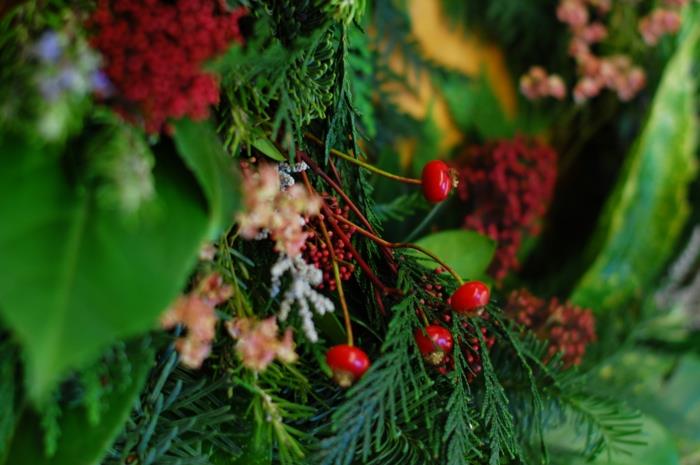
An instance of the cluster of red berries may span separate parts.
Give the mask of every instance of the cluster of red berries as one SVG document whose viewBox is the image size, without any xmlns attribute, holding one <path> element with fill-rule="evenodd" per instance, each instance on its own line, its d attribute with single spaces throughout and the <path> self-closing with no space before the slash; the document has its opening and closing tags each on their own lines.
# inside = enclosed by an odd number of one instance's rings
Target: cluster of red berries
<svg viewBox="0 0 700 465">
<path fill-rule="evenodd" d="M 363 350 L 351 345 L 337 345 L 329 349 L 326 355 L 326 361 L 333 373 L 333 377 L 337 384 L 343 387 L 348 387 L 361 378 L 370 366 L 370 359 Z M 435 324 L 415 332 L 414 336 L 420 352 L 427 361 L 438 368 L 439 372 L 446 373 L 453 367 L 452 352 L 454 342 L 452 334 L 445 327 Z M 489 303 L 490 293 L 486 285 L 478 281 L 470 281 L 462 284 L 449 299 L 449 303 L 454 312 L 461 314 L 473 314 L 479 311 Z M 481 363 L 479 338 L 475 335 L 466 342 L 464 352 L 470 371 L 467 378 L 470 382 L 482 370 Z M 488 348 L 492 346 L 495 339 L 488 336 L 484 328 L 481 329 Z M 464 321 L 465 328 L 470 328 L 469 323 Z"/>
<path fill-rule="evenodd" d="M 452 351 L 454 343 L 452 334 L 445 328 L 437 323 L 416 331 L 414 335 L 418 348 L 426 361 L 437 368 L 438 372 L 445 374 L 452 370 L 454 366 Z M 488 304 L 490 297 L 490 291 L 486 285 L 478 281 L 471 281 L 463 284 L 457 289 L 449 299 L 449 303 L 453 311 L 460 314 L 473 314 L 481 310 Z M 466 341 L 460 341 L 460 345 L 469 368 L 467 376 L 470 383 L 482 370 L 479 339 L 475 334 Z M 487 335 L 486 328 L 480 329 L 489 349 L 496 339 Z M 473 333 L 474 329 L 467 320 L 461 323 L 468 333 Z M 443 320 L 449 324 L 452 318 L 451 314 L 443 314 Z"/>
<path fill-rule="evenodd" d="M 562 360 L 565 366 L 577 365 L 581 363 L 585 354 L 587 345 L 596 340 L 595 321 L 591 310 L 581 308 L 569 303 L 562 303 L 554 297 L 548 302 L 535 296 L 525 289 L 511 292 L 505 309 L 506 313 L 517 322 L 530 329 L 540 338 L 549 342 L 547 358 L 551 358 L 558 353 L 562 353 Z"/>
<path fill-rule="evenodd" d="M 90 43 L 101 52 L 105 60 L 105 71 L 122 100 L 115 102 L 115 109 L 127 119 L 142 122 L 147 132 L 159 132 L 168 118 L 179 118 L 187 116 L 193 119 L 205 119 L 208 115 L 209 106 L 218 103 L 219 97 L 218 83 L 214 75 L 204 72 L 201 67 L 205 61 L 225 51 L 232 41 L 243 42 L 238 20 L 247 13 L 243 7 L 226 13 L 217 1 L 206 0 L 102 0 L 87 24 L 96 31 Z"/>
<path fill-rule="evenodd" d="M 539 221 L 546 212 L 554 191 L 557 169 L 557 155 L 550 146 L 518 137 L 512 140 L 503 140 L 471 148 L 457 161 L 460 179 L 459 194 L 467 209 L 464 226 L 486 235 L 497 241 L 498 247 L 490 271 L 495 278 L 500 280 L 519 266 L 517 255 L 524 234 L 535 235 L 539 233 Z"/>
<path fill-rule="evenodd" d="M 320 214 L 313 218 L 306 226 L 309 234 L 305 243 L 301 249 L 306 262 L 312 264 L 323 272 L 323 282 L 317 287 L 321 289 L 326 288 L 330 291 L 335 291 L 337 286 L 334 276 L 332 257 L 321 231 L 320 222 L 323 222 L 332 244 L 336 258 L 339 262 L 339 274 L 342 281 L 350 280 L 355 269 L 354 259 L 347 247 L 346 242 L 336 235 L 328 220 L 324 215 Z M 334 215 L 343 217 L 347 219 L 349 215 L 349 206 L 341 207 L 335 197 L 323 194 L 322 198 Z M 336 221 L 337 225 L 348 239 L 355 233 L 355 229 L 350 225 L 341 221 Z"/>
</svg>

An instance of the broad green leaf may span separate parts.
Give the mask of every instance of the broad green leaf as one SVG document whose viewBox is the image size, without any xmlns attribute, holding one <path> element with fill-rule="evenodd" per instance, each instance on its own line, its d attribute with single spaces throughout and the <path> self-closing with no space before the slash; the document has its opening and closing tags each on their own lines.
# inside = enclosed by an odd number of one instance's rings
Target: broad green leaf
<svg viewBox="0 0 700 465">
<path fill-rule="evenodd" d="M 624 444 L 624 451 L 611 451 L 609 456 L 606 450 L 601 453 L 592 461 L 587 461 L 576 455 L 567 456 L 566 461 L 551 460 L 553 465 L 583 465 L 587 464 L 602 465 L 680 465 L 680 458 L 672 437 L 666 428 L 650 417 L 643 417 L 642 432 L 639 436 L 634 438 L 643 444 Z M 562 426 L 545 433 L 545 441 L 552 451 L 569 451 L 573 452 L 580 449 L 583 444 L 583 436 L 586 430 L 578 430 L 577 426 L 568 421 Z"/>
<path fill-rule="evenodd" d="M 491 239 L 473 231 L 461 230 L 447 230 L 425 236 L 415 243 L 433 253 L 455 270 L 461 276 L 468 279 L 481 278 L 485 273 L 492 259 L 497 244 Z M 409 249 L 410 253 L 418 258 L 425 258 L 437 267 L 437 263 L 420 252 Z"/>
<path fill-rule="evenodd" d="M 17 395 L 20 384 L 17 378 L 17 354 L 15 349 L 9 342 L 0 343 L 0 450 L 0 463 L 2 463 L 8 452 L 11 440 L 18 420 L 18 402 Z"/>
<path fill-rule="evenodd" d="M 418 176 L 422 171 L 424 166 L 430 161 L 438 158 L 440 143 L 443 137 L 442 132 L 435 120 L 433 109 L 433 103 L 431 102 L 426 116 L 421 127 L 421 132 L 418 139 L 421 142 L 416 145 L 415 153 L 413 154 L 412 165 L 413 172 Z"/>
<path fill-rule="evenodd" d="M 233 223 L 233 213 L 238 208 L 240 195 L 240 180 L 233 166 L 232 160 L 226 153 L 214 130 L 208 122 L 195 123 L 188 119 L 183 119 L 174 123 L 175 130 L 174 139 L 178 152 L 195 175 L 207 197 L 212 221 L 210 228 L 210 239 L 215 239 L 222 230 Z"/>
<path fill-rule="evenodd" d="M 694 69 L 695 50 L 700 36 L 700 21 L 688 21 L 691 27 L 667 65 L 655 96 L 645 125 L 627 158 L 623 173 L 608 203 L 589 250 L 599 249 L 592 264 L 577 285 L 571 297 L 576 304 L 602 311 L 620 308 L 641 295 L 643 291 L 659 274 L 673 250 L 689 214 L 689 207 L 686 198 L 688 187 L 696 172 L 695 152 L 697 131 L 696 110 L 697 73 Z"/>
<path fill-rule="evenodd" d="M 129 358 L 132 368 L 132 373 L 128 380 L 120 380 L 122 384 L 115 387 L 106 399 L 106 408 L 98 425 L 92 425 L 88 422 L 84 409 L 80 407 L 70 408 L 63 413 L 60 420 L 61 434 L 57 451 L 53 457 L 47 458 L 44 454 L 42 437 L 43 433 L 36 413 L 28 411 L 23 416 L 11 447 L 6 465 L 98 465 L 124 426 L 130 414 L 136 399 L 140 394 L 154 361 L 154 352 L 148 348 L 143 346 L 129 350 Z"/>
<path fill-rule="evenodd" d="M 267 137 L 259 137 L 252 142 L 253 147 L 254 147 L 268 157 L 274 160 L 281 162 L 287 161 L 287 159 Z"/>
<path fill-rule="evenodd" d="M 671 431 L 678 442 L 683 442 L 696 448 L 700 445 L 700 391 L 697 387 L 700 370 L 700 357 L 691 353 L 680 356 L 644 348 L 633 348 L 619 353 L 604 364 L 589 377 L 590 388 L 606 396 L 612 393 L 624 399 L 628 404 L 657 419 Z"/>
<path fill-rule="evenodd" d="M 451 114 L 460 129 L 467 132 L 475 131 L 481 136 L 488 139 L 493 138 L 512 137 L 515 131 L 515 126 L 505 113 L 489 82 L 487 75 L 483 71 L 479 78 L 474 80 L 454 75 L 449 75 L 441 78 L 440 89 L 447 103 Z"/>
<path fill-rule="evenodd" d="M 154 327 L 158 316 L 180 292 L 194 263 L 201 244 L 207 237 L 208 218 L 201 194 L 194 179 L 176 157 L 163 157 L 157 160 L 154 174 L 156 195 L 152 215 L 135 224 L 124 220 L 118 212 L 101 208 L 91 190 L 73 183 L 61 160 L 48 156 L 25 141 L 0 139 L 0 316 L 22 346 L 28 394 L 35 403 L 45 397 L 68 369 L 81 367 L 95 359 L 107 346 L 117 340 L 141 333 Z"/>
</svg>

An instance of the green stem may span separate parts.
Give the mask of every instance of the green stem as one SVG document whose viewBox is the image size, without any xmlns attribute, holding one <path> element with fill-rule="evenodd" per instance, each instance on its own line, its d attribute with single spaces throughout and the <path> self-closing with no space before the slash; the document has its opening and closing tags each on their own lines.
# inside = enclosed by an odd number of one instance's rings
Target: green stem
<svg viewBox="0 0 700 465">
<path fill-rule="evenodd" d="M 331 148 L 329 152 L 345 160 L 384 177 L 408 184 L 422 185 L 421 179 L 403 177 L 383 170 L 375 166 L 337 150 Z M 324 145 L 322 141 L 312 134 L 306 132 L 305 136 L 309 139 L 320 145 Z"/>
<path fill-rule="evenodd" d="M 410 242 L 414 240 L 428 225 L 436 215 L 445 203 L 446 202 L 441 202 L 433 206 L 433 207 L 423 219 L 404 240 L 404 242 Z"/>
</svg>

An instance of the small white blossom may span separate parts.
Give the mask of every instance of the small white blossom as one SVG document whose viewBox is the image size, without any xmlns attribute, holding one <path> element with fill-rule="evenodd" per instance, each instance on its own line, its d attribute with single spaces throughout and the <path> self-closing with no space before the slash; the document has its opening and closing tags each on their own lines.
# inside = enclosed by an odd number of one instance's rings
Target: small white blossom
<svg viewBox="0 0 700 465">
<path fill-rule="evenodd" d="M 296 183 L 295 178 L 290 174 L 302 172 L 308 169 L 308 165 L 304 162 L 300 162 L 292 165 L 285 163 L 280 163 L 278 166 L 278 171 L 280 182 L 280 188 L 283 192 Z"/>
<path fill-rule="evenodd" d="M 283 275 L 288 272 L 292 280 L 288 288 L 283 294 L 280 308 L 279 319 L 284 322 L 288 317 L 295 302 L 302 320 L 302 327 L 306 335 L 311 342 L 316 342 L 318 337 L 313 320 L 312 307 L 319 316 L 334 310 L 334 305 L 332 301 L 312 288 L 318 286 L 323 280 L 322 272 L 314 266 L 306 263 L 301 256 L 290 257 L 281 252 L 277 261 L 271 268 L 271 297 L 276 296 L 280 291 L 280 282 Z"/>
</svg>

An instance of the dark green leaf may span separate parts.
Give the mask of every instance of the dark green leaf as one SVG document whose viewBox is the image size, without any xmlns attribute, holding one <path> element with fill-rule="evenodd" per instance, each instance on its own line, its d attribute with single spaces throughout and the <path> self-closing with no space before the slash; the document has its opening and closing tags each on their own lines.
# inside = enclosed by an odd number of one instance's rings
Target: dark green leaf
<svg viewBox="0 0 700 465">
<path fill-rule="evenodd" d="M 17 370 L 17 358 L 16 349 L 6 342 L 0 345 L 0 412 L 3 412 L 0 416 L 0 463 L 3 463 L 8 451 L 18 418 L 17 403 L 17 393 L 19 384 L 16 376 Z"/>
<path fill-rule="evenodd" d="M 43 448 L 41 446 L 43 433 L 35 413 L 29 411 L 23 415 L 6 463 L 8 465 L 93 465 L 98 464 L 123 427 L 142 388 L 154 361 L 154 353 L 149 347 L 132 347 L 128 354 L 132 369 L 131 375 L 128 380 L 120 380 L 106 400 L 106 407 L 99 425 L 90 425 L 83 409 L 77 407 L 64 412 L 61 418 L 61 436 L 56 454 L 50 458 L 45 457 Z"/>
<path fill-rule="evenodd" d="M 26 365 L 26 386 L 31 399 L 37 401 L 45 397 L 68 369 L 81 367 L 97 357 L 102 350 L 118 339 L 138 334 L 155 326 L 158 316 L 180 292 L 193 265 L 199 248 L 207 236 L 207 214 L 194 180 L 177 158 L 167 157 L 158 160 L 155 172 L 156 192 L 152 215 L 135 224 L 126 222 L 118 212 L 101 208 L 95 198 L 95 192 L 70 182 L 61 162 L 23 141 L 0 140 L 0 219 L 0 314 L 21 344 Z"/>
<path fill-rule="evenodd" d="M 226 153 L 214 130 L 208 122 L 197 123 L 187 119 L 174 122 L 175 132 L 173 137 L 179 153 L 198 180 L 208 200 L 212 223 L 210 227 L 210 238 L 215 239 L 222 230 L 233 223 L 233 214 L 238 207 L 240 195 L 240 181 L 231 159 Z"/>
</svg>

